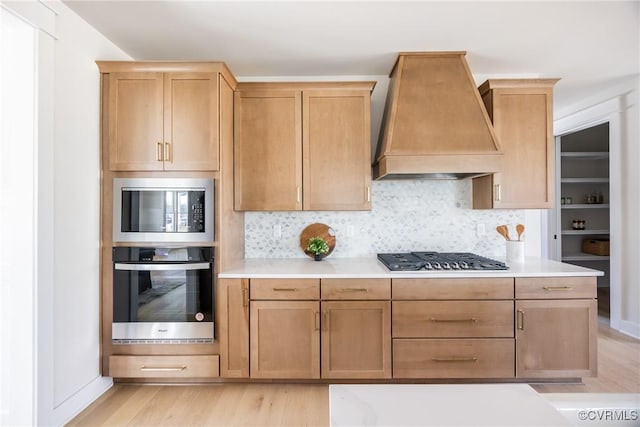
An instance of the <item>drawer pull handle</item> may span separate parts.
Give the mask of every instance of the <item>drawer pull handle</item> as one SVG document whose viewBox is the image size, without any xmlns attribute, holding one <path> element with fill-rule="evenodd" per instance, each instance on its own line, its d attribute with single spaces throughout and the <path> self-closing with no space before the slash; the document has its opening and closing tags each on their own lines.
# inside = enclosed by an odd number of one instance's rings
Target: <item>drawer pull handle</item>
<svg viewBox="0 0 640 427">
<path fill-rule="evenodd" d="M 182 371 L 184 370 L 188 367 L 184 365 L 172 367 L 148 367 L 143 365 L 140 369 L 141 371 L 148 372 L 163 372 Z"/>
<path fill-rule="evenodd" d="M 524 330 L 524 311 L 520 310 L 517 310 L 517 316 L 516 321 L 517 329 L 520 330 Z"/>
<path fill-rule="evenodd" d="M 170 150 L 170 143 L 166 142 L 164 144 L 164 161 L 167 162 L 171 161 Z"/>
<path fill-rule="evenodd" d="M 432 361 L 437 362 L 477 362 L 479 358 L 475 357 L 464 357 L 452 356 L 450 357 L 438 357 L 432 358 Z"/>
<path fill-rule="evenodd" d="M 319 331 L 320 329 L 320 313 L 319 311 L 315 311 L 314 314 L 314 329 L 315 331 Z"/>
<path fill-rule="evenodd" d="M 241 289 L 242 293 L 243 307 L 248 307 L 249 301 L 249 292 L 248 288 L 244 287 Z"/>
<path fill-rule="evenodd" d="M 465 323 L 470 322 L 477 323 L 479 319 L 475 318 L 455 319 L 442 319 L 433 318 L 429 319 L 433 322 L 448 323 Z"/>
<path fill-rule="evenodd" d="M 368 292 L 367 288 L 343 288 L 342 287 L 341 292 Z"/>
<path fill-rule="evenodd" d="M 568 291 L 573 289 L 572 287 L 568 286 L 546 286 L 542 288 L 546 291 Z"/>
<path fill-rule="evenodd" d="M 297 288 L 273 288 L 273 291 L 280 292 L 294 292 L 298 290 Z"/>
<path fill-rule="evenodd" d="M 157 142 L 156 159 L 157 161 L 161 161 L 163 160 L 162 155 L 162 146 L 163 146 L 162 142 Z"/>
</svg>

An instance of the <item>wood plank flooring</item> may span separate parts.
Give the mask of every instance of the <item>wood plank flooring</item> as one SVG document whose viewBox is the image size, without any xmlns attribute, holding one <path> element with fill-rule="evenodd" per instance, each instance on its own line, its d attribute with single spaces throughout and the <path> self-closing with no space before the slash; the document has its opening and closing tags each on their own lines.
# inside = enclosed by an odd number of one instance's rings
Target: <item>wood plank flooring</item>
<svg viewBox="0 0 640 427">
<path fill-rule="evenodd" d="M 324 384 L 233 383 L 198 385 L 139 385 L 119 383 L 101 397 L 70 422 L 68 426 L 277 426 L 329 426 L 329 399 L 328 386 Z M 598 348 L 598 378 L 585 378 L 583 384 L 531 384 L 539 392 L 568 393 L 640 393 L 640 341 L 626 336 L 610 329 L 602 320 L 599 325 Z"/>
</svg>

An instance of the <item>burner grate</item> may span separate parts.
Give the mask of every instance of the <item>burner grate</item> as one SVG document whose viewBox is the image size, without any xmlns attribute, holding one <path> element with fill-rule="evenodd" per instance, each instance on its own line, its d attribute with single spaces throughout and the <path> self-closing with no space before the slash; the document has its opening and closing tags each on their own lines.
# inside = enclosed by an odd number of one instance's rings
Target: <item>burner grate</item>
<svg viewBox="0 0 640 427">
<path fill-rule="evenodd" d="M 425 270 L 429 271 L 466 270 L 509 270 L 505 263 L 468 252 L 425 252 L 397 253 L 388 253 L 378 254 L 378 258 L 390 271 L 418 271 Z"/>
</svg>

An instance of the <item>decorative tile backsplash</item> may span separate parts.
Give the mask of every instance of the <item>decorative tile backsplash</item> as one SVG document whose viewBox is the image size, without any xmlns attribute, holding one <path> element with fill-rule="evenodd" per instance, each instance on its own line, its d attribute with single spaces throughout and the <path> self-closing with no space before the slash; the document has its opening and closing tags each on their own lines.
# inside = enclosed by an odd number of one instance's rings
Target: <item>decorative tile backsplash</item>
<svg viewBox="0 0 640 427">
<path fill-rule="evenodd" d="M 472 210 L 472 184 L 470 179 L 462 180 L 405 180 L 373 181 L 372 186 L 372 211 L 357 212 L 314 211 L 310 212 L 245 212 L 245 258 L 279 258 L 306 257 L 300 246 L 300 234 L 307 225 L 318 222 L 331 226 L 336 231 L 336 247 L 330 257 L 359 257 L 374 256 L 378 253 L 420 250 L 472 252 L 489 257 L 505 257 L 505 240 L 494 230 L 498 224 L 508 224 L 512 230 L 517 223 L 524 223 L 525 215 L 524 210 Z M 477 224 L 484 224 L 486 232 L 485 236 L 477 236 Z M 275 237 L 279 229 L 281 236 Z"/>
</svg>

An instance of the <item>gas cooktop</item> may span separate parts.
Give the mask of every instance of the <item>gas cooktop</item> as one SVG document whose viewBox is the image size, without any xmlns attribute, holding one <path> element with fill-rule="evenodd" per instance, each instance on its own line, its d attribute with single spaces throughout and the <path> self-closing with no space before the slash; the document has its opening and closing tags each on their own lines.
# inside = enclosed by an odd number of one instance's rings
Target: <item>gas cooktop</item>
<svg viewBox="0 0 640 427">
<path fill-rule="evenodd" d="M 416 271 L 427 270 L 432 271 L 455 270 L 509 270 L 505 263 L 484 257 L 472 253 L 458 252 L 412 252 L 410 253 L 385 253 L 377 255 L 378 259 L 391 271 Z"/>
</svg>

